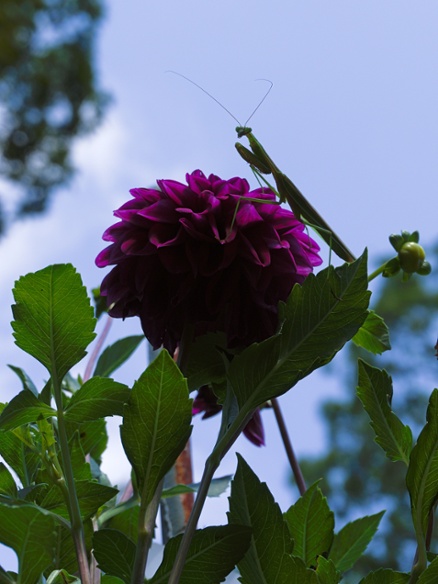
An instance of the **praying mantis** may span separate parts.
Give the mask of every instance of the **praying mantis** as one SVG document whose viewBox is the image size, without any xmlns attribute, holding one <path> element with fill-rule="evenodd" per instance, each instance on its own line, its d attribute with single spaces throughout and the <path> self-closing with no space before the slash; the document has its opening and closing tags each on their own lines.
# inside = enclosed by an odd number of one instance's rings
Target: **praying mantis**
<svg viewBox="0 0 438 584">
<path fill-rule="evenodd" d="M 246 125 L 267 97 L 273 86 L 272 82 L 268 81 L 271 85 L 266 93 L 243 126 L 235 116 L 219 101 L 201 86 L 189 78 L 174 71 L 170 71 L 186 80 L 197 87 L 211 98 L 239 124 L 236 129 L 238 139 L 246 137 L 249 143 L 250 150 L 238 141 L 235 145 L 236 150 L 244 161 L 248 163 L 256 176 L 276 193 L 281 203 L 288 203 L 297 219 L 302 221 L 312 227 L 337 255 L 346 262 L 350 263 L 355 260 L 355 256 L 301 192 L 287 175 L 282 172 L 267 153 L 265 149 L 254 135 L 251 128 Z M 275 189 L 270 185 L 263 175 L 272 175 L 276 185 Z"/>
</svg>

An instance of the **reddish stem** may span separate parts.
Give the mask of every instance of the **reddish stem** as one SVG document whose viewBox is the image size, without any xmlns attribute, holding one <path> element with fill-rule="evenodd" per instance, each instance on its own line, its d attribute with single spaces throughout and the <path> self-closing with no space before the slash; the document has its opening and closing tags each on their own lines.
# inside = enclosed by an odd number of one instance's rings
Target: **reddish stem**
<svg viewBox="0 0 438 584">
<path fill-rule="evenodd" d="M 297 459 L 294 452 L 284 419 L 277 399 L 273 398 L 271 401 L 274 412 L 283 442 L 289 462 L 291 466 L 294 477 L 301 496 L 303 496 L 307 489 L 303 475 Z"/>
</svg>

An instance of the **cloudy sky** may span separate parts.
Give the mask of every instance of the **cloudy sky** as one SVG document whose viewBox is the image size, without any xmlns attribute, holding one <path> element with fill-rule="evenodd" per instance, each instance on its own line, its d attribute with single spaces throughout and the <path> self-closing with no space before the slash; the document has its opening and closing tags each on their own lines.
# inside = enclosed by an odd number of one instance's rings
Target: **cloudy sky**
<svg viewBox="0 0 438 584">
<path fill-rule="evenodd" d="M 112 211 L 127 200 L 130 187 L 151 186 L 158 178 L 184 179 L 185 173 L 198 168 L 228 178 L 238 175 L 251 179 L 251 173 L 235 151 L 235 121 L 198 89 L 166 71 L 175 69 L 205 87 L 244 123 L 263 96 L 267 86 L 255 80 L 262 78 L 273 81 L 273 89 L 250 123 L 254 132 L 281 169 L 288 174 L 357 255 L 367 246 L 372 258 L 391 252 L 387 239 L 390 233 L 418 229 L 426 246 L 436 240 L 438 160 L 438 3 L 434 0 L 415 2 L 403 0 L 316 0 L 296 1 L 224 0 L 220 3 L 172 0 L 157 2 L 107 0 L 107 16 L 99 36 L 98 68 L 102 84 L 113 96 L 113 103 L 100 130 L 76 146 L 75 159 L 80 171 L 69 188 L 59 193 L 49 213 L 43 219 L 27 220 L 14 226 L 0 245 L 2 271 L 0 335 L 2 401 L 8 400 L 21 388 L 6 363 L 23 367 L 40 383 L 46 373 L 13 345 L 10 326 L 13 282 L 21 275 L 53 263 L 70 262 L 76 266 L 89 290 L 100 282 L 104 273 L 96 268 L 93 260 L 102 247 L 101 234 L 113 221 Z M 323 398 L 341 394 L 341 383 L 335 378 L 318 375 L 303 382 L 281 400 L 297 453 L 316 453 L 324 447 L 324 433 L 316 412 Z M 236 446 L 263 480 L 267 481 L 283 509 L 293 502 L 297 492 L 288 487 L 286 462 L 271 412 L 264 412 L 268 447 L 258 450 L 241 438 Z M 129 471 L 118 442 L 118 419 L 111 422 L 113 439 L 104 467 L 115 483 L 123 483 Z M 209 445 L 215 439 L 216 421 L 196 423 L 193 444 L 197 479 Z M 132 363 L 121 371 L 117 378 L 129 384 L 141 374 L 147 351 L 141 348 Z M 111 340 L 141 331 L 136 321 L 115 324 Z M 209 504 L 206 521 L 215 516 L 218 523 L 224 521 L 225 500 Z M 218 475 L 234 472 L 235 458 L 230 452 Z"/>
</svg>

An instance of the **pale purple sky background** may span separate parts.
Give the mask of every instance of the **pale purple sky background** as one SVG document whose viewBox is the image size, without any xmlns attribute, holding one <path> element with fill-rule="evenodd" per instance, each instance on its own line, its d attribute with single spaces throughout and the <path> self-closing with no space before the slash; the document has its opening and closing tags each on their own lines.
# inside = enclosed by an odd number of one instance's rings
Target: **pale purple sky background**
<svg viewBox="0 0 438 584">
<path fill-rule="evenodd" d="M 430 244 L 436 239 L 438 166 L 438 3 L 434 0 L 415 2 L 403 0 L 286 1 L 226 0 L 219 3 L 174 0 L 158 2 L 108 0 L 108 15 L 100 33 L 98 65 L 103 85 L 115 96 L 101 130 L 79 143 L 74 154 L 80 171 L 71 186 L 57 196 L 47 217 L 17 223 L 0 243 L 3 283 L 1 290 L 0 335 L 2 401 L 7 401 L 21 388 L 17 379 L 6 366 L 7 362 L 24 368 L 40 383 L 46 372 L 12 344 L 10 324 L 13 283 L 19 276 L 52 263 L 71 262 L 78 268 L 88 289 L 97 286 L 105 273 L 94 266 L 94 258 L 103 246 L 100 235 L 114 220 L 111 212 L 129 198 L 128 189 L 137 186 L 151 186 L 157 178 L 184 180 L 185 173 L 198 168 L 228 178 L 238 175 L 252 179 L 249 170 L 234 150 L 235 122 L 201 92 L 183 80 L 165 72 L 172 68 L 200 83 L 244 123 L 267 89 L 255 79 L 268 78 L 274 82 L 274 88 L 249 125 L 281 169 L 288 174 L 357 255 L 368 245 L 371 257 L 392 252 L 387 240 L 389 233 L 419 229 L 422 243 Z M 319 453 L 324 446 L 324 432 L 316 412 L 324 397 L 340 395 L 341 382 L 318 374 L 300 384 L 281 400 L 298 454 Z M 285 483 L 289 472 L 271 412 L 264 413 L 268 447 L 258 450 L 241 437 L 236 447 L 270 488 L 284 510 L 294 501 L 297 493 Z M 123 483 L 129 469 L 118 442 L 118 420 L 112 420 L 112 447 L 103 465 L 113 481 Z M 216 421 L 196 423 L 193 445 L 197 478 L 201 477 L 202 463 L 215 436 Z M 115 377 L 129 384 L 142 372 L 145 350 L 141 348 L 136 358 Z M 210 502 L 205 521 L 225 522 L 226 499 Z M 116 322 L 111 340 L 141 331 L 137 321 Z M 233 473 L 236 458 L 230 453 L 217 474 Z M 0 550 L 2 565 L 8 567 L 9 552 Z"/>
</svg>

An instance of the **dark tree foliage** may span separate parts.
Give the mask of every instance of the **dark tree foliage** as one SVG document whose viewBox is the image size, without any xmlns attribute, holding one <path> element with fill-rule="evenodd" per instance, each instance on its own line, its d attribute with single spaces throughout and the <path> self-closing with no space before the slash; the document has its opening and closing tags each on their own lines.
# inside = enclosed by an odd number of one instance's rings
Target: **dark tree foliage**
<svg viewBox="0 0 438 584">
<path fill-rule="evenodd" d="M 12 219 L 44 211 L 56 187 L 67 183 L 73 172 L 70 152 L 74 138 L 92 131 L 101 119 L 107 96 L 97 87 L 94 61 L 95 53 L 96 29 L 102 17 L 101 0 L 0 0 L 0 120 L 1 174 L 11 184 L 19 187 L 20 199 L 13 211 Z M 4 218 L 4 202 L 11 199 L 6 191 L 1 194 L 2 210 L 0 218 Z"/>
<path fill-rule="evenodd" d="M 369 418 L 355 394 L 357 382 L 357 358 L 360 357 L 372 365 L 388 371 L 392 377 L 394 392 L 392 406 L 397 415 L 412 428 L 415 441 L 424 423 L 428 398 L 433 388 L 437 386 L 436 377 L 438 366 L 434 348 L 438 332 L 438 245 L 428 256 L 435 270 L 427 279 L 415 275 L 407 282 L 401 282 L 401 278 L 383 279 L 373 307 L 385 320 L 390 330 L 392 350 L 375 357 L 357 349 L 352 343 L 347 363 L 334 364 L 332 371 L 338 373 L 340 366 L 345 366 L 345 378 L 346 396 L 344 400 L 326 402 L 322 409 L 327 431 L 327 453 L 320 458 L 300 460 L 308 484 L 323 477 L 321 487 L 337 517 L 338 530 L 349 520 L 386 509 L 379 531 L 366 553 L 343 582 L 355 584 L 367 573 L 382 566 L 405 571 L 410 569 L 415 552 L 415 546 L 409 500 L 405 485 L 406 467 L 402 462 L 391 462 L 374 440 L 375 435 L 369 424 Z"/>
</svg>

